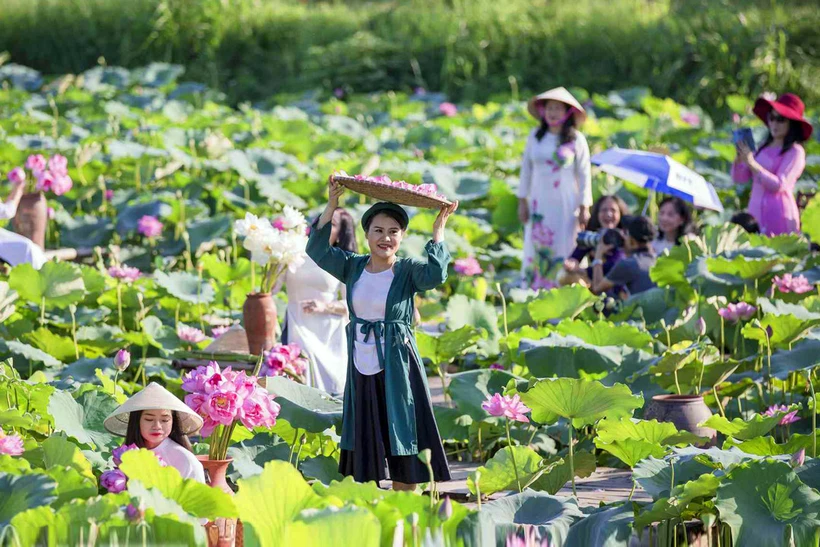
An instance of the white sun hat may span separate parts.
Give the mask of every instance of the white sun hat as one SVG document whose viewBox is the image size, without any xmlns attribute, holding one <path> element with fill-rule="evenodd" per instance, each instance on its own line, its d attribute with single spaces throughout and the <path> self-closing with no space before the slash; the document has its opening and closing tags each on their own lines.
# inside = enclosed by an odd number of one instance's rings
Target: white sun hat
<svg viewBox="0 0 820 547">
<path fill-rule="evenodd" d="M 540 117 L 537 110 L 537 104 L 543 101 L 552 100 L 561 102 L 575 109 L 574 115 L 576 123 L 579 127 L 586 119 L 587 115 L 584 109 L 575 97 L 564 87 L 557 87 L 544 92 L 531 98 L 528 104 L 528 111 L 533 117 L 540 121 Z"/>
<path fill-rule="evenodd" d="M 150 410 L 167 410 L 176 411 L 180 422 L 180 428 L 183 434 L 190 435 L 196 433 L 203 426 L 203 419 L 182 401 L 163 387 L 155 382 L 151 382 L 148 386 L 130 398 L 111 413 L 104 421 L 104 427 L 111 433 L 122 436 L 126 435 L 130 413 L 135 411 Z"/>
</svg>

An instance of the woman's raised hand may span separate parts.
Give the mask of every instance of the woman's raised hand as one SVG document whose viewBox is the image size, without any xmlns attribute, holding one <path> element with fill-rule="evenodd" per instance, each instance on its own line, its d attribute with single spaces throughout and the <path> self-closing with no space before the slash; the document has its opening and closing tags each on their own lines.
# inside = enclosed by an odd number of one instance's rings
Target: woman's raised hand
<svg viewBox="0 0 820 547">
<path fill-rule="evenodd" d="M 332 208 L 334 211 L 338 206 L 339 200 L 346 188 L 336 181 L 333 174 L 328 177 L 328 192 L 329 190 L 328 208 Z"/>
<path fill-rule="evenodd" d="M 433 227 L 433 238 L 434 242 L 441 242 L 444 238 L 444 230 L 448 217 L 457 210 L 459 202 L 457 200 L 448 206 L 443 206 L 440 210 Z"/>
</svg>

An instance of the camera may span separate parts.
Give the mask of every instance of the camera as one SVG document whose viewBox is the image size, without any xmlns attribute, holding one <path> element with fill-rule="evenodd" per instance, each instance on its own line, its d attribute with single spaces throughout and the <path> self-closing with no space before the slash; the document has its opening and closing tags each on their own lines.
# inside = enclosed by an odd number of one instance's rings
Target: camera
<svg viewBox="0 0 820 547">
<path fill-rule="evenodd" d="M 584 231 L 580 232 L 577 236 L 576 243 L 578 247 L 590 249 L 596 247 L 599 241 L 603 237 L 603 244 L 610 245 L 617 249 L 623 247 L 625 241 L 623 235 L 616 229 L 608 229 L 601 234 L 600 232 Z"/>
</svg>

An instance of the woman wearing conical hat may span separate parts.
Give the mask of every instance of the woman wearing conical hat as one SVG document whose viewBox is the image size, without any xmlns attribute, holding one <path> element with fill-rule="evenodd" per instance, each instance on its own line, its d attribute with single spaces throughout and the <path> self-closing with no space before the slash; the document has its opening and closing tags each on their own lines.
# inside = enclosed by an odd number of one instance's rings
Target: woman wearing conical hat
<svg viewBox="0 0 820 547">
<path fill-rule="evenodd" d="M 183 478 L 195 479 L 200 482 L 205 482 L 204 468 L 193 453 L 188 436 L 199 431 L 203 424 L 203 419 L 183 402 L 157 383 L 152 382 L 112 412 L 104 421 L 104 427 L 111 433 L 125 437 L 125 444 L 148 449 L 160 456 L 161 460 L 178 470 Z"/>
<path fill-rule="evenodd" d="M 586 120 L 586 113 L 578 101 L 562 86 L 533 97 L 528 104 L 528 110 L 540 125 L 529 134 L 523 157 L 518 191 L 519 205 L 519 218 L 524 226 L 524 255 L 522 270 L 525 286 L 536 289 L 549 287 L 556 268 L 574 249 L 577 232 L 588 220 L 592 198 L 589 148 L 585 138 L 577 128 Z"/>
</svg>

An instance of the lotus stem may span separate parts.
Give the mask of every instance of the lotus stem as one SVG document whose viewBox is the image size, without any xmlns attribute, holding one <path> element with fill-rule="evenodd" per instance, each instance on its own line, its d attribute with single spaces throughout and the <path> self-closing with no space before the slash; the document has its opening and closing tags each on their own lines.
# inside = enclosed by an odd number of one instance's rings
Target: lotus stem
<svg viewBox="0 0 820 547">
<path fill-rule="evenodd" d="M 41 327 L 46 325 L 45 324 L 45 296 L 42 296 L 41 300 L 40 313 L 40 321 Z"/>
<path fill-rule="evenodd" d="M 812 381 L 812 372 L 811 370 L 807 372 L 807 380 L 811 395 L 813 404 L 812 413 L 812 457 L 817 458 L 817 428 L 816 424 L 817 408 L 817 400 Z"/>
<path fill-rule="evenodd" d="M 117 294 L 118 316 L 118 324 L 120 329 L 124 330 L 123 316 L 122 309 L 122 299 L 121 282 L 117 279 Z"/>
<path fill-rule="evenodd" d="M 636 486 L 636 482 L 634 478 L 632 480 L 632 486 L 628 497 L 628 501 L 631 501 L 632 497 L 633 497 Z"/>
<path fill-rule="evenodd" d="M 257 377 L 260 372 L 261 368 L 264 358 L 264 352 L 262 352 L 258 358 L 257 362 L 253 370 L 252 376 L 253 376 Z"/>
<path fill-rule="evenodd" d="M 295 432 L 295 433 L 289 457 L 289 463 L 293 464 L 292 463 L 292 460 L 296 445 L 297 441 L 299 437 L 299 428 L 297 428 Z"/>
<path fill-rule="evenodd" d="M 516 479 L 517 488 L 519 493 L 523 492 L 522 491 L 521 485 L 516 463 L 515 456 L 512 443 L 511 438 L 509 423 L 509 418 L 505 418 L 505 424 L 509 450 L 512 463 Z"/>
<path fill-rule="evenodd" d="M 681 395 L 681 390 L 678 378 L 678 376 L 677 367 L 673 372 L 676 389 L 677 395 Z"/>
<path fill-rule="evenodd" d="M 719 351 L 721 363 L 724 362 L 725 343 L 724 320 L 723 316 L 719 316 L 720 318 L 720 332 L 721 340 L 720 353 Z"/>
<path fill-rule="evenodd" d="M 505 338 L 509 337 L 508 325 L 506 300 L 501 287 L 501 284 L 497 282 L 496 285 L 496 289 L 500 296 L 502 302 L 502 306 L 503 322 Z"/>
<path fill-rule="evenodd" d="M 74 305 L 70 305 L 69 308 L 72 320 L 72 335 L 75 352 L 75 358 L 79 361 L 79 349 L 77 340 L 76 317 L 76 309 Z"/>
<path fill-rule="evenodd" d="M 479 455 L 479 461 L 483 461 L 482 441 L 481 432 L 481 426 L 479 422 L 477 433 L 477 439 Z"/>
<path fill-rule="evenodd" d="M 720 414 L 723 418 L 726 418 L 726 416 L 724 408 L 720 400 L 717 390 L 717 385 L 715 385 L 712 389 Z"/>
<path fill-rule="evenodd" d="M 571 484 L 572 488 L 573 496 L 577 498 L 577 495 L 575 481 L 574 464 L 573 441 L 573 427 L 571 421 L 569 424 L 569 460 L 571 476 Z"/>
<path fill-rule="evenodd" d="M 481 475 L 480 471 L 476 471 L 475 476 L 474 482 L 476 490 L 477 500 L 477 508 L 480 513 L 481 510 L 481 501 L 480 486 L 479 486 Z"/>
</svg>

